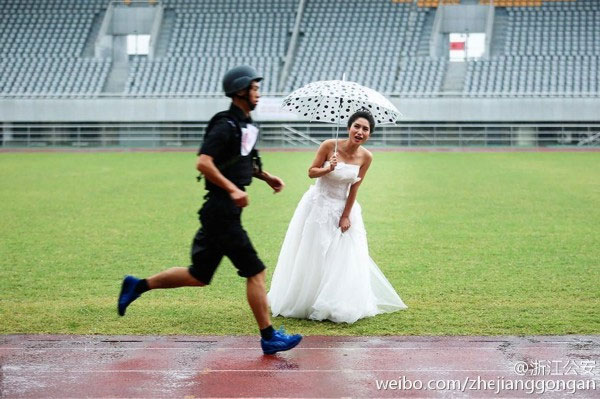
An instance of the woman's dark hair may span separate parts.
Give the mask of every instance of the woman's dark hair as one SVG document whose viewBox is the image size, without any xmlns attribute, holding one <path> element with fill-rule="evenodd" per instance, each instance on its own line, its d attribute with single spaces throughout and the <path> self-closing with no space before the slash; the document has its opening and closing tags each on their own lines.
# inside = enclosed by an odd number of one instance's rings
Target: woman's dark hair
<svg viewBox="0 0 600 399">
<path fill-rule="evenodd" d="M 372 133 L 375 127 L 375 122 L 374 118 L 370 112 L 365 109 L 360 109 L 350 116 L 347 126 L 349 129 L 356 119 L 361 118 L 368 120 L 370 127 L 370 132 Z"/>
</svg>

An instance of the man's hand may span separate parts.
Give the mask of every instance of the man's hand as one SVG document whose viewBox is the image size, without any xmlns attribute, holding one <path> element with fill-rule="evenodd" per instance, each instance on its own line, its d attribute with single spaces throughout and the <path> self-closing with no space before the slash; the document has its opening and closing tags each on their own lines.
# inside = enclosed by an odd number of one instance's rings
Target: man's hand
<svg viewBox="0 0 600 399">
<path fill-rule="evenodd" d="M 236 189 L 230 193 L 230 198 L 234 201 L 235 205 L 242 208 L 247 206 L 249 203 L 249 199 L 248 195 L 245 191 L 238 189 Z"/>
<path fill-rule="evenodd" d="M 282 191 L 285 186 L 284 182 L 278 177 L 276 176 L 271 175 L 265 180 L 270 187 L 274 189 L 274 193 L 278 193 Z"/>
<path fill-rule="evenodd" d="M 348 217 L 342 216 L 339 223 L 339 227 L 341 228 L 342 233 L 346 232 L 351 226 L 350 222 Z"/>
</svg>

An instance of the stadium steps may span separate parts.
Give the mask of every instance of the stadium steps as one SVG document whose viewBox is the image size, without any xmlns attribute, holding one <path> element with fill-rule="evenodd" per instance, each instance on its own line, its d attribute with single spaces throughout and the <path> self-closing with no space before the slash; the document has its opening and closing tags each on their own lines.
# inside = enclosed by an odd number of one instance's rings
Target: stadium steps
<svg viewBox="0 0 600 399">
<path fill-rule="evenodd" d="M 422 32 L 420 37 L 419 42 L 417 53 L 418 57 L 430 57 L 430 47 L 431 35 L 435 18 L 435 14 L 436 13 L 432 12 L 427 13 L 421 32 Z"/>
<path fill-rule="evenodd" d="M 129 74 L 129 61 L 127 51 L 126 36 L 114 36 L 113 41 L 113 61 L 111 69 L 106 80 L 102 91 L 106 93 L 121 93 L 124 91 L 126 82 Z"/>
<path fill-rule="evenodd" d="M 129 73 L 129 66 L 128 62 L 124 61 L 117 61 L 119 62 L 114 62 L 111 70 L 104 85 L 103 92 L 108 93 L 123 93 L 125 86 Z"/>
<path fill-rule="evenodd" d="M 97 39 L 100 28 L 104 19 L 105 11 L 103 11 L 95 14 L 92 22 L 91 27 L 85 42 L 84 48 L 82 52 L 82 57 L 94 57 L 95 53 L 95 43 Z"/>
<path fill-rule="evenodd" d="M 506 39 L 506 34 L 509 22 L 509 18 L 507 10 L 505 8 L 495 7 L 494 24 L 491 41 L 490 50 L 491 56 L 499 56 L 504 55 L 504 51 Z"/>
<path fill-rule="evenodd" d="M 171 39 L 176 16 L 174 9 L 165 9 L 163 16 L 163 19 L 158 39 L 155 55 L 156 58 L 162 58 L 166 56 L 170 40 Z"/>
<path fill-rule="evenodd" d="M 592 146 L 599 145 L 600 143 L 600 133 L 589 133 L 583 138 L 579 141 L 577 145 L 580 146 Z"/>
<path fill-rule="evenodd" d="M 282 125 L 283 129 L 281 133 L 283 134 L 283 140 L 287 143 L 293 146 L 301 146 L 320 145 L 321 143 L 320 141 L 316 140 L 309 135 L 299 131 L 295 129 L 288 125 Z"/>
<path fill-rule="evenodd" d="M 467 62 L 450 62 L 447 64 L 446 75 L 442 87 L 442 91 L 447 92 L 457 92 L 462 91 L 465 78 L 467 71 Z"/>
</svg>

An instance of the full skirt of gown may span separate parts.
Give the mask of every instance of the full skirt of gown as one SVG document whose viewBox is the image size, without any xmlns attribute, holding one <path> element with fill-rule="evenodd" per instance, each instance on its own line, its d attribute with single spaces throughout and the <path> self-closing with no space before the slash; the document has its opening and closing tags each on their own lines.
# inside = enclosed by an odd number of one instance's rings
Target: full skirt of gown
<svg viewBox="0 0 600 399">
<path fill-rule="evenodd" d="M 350 185 L 358 181 L 358 166 L 349 164 L 339 164 L 334 171 L 320 178 L 303 196 L 297 207 L 289 225 L 273 276 L 268 297 L 273 315 L 339 322 L 353 323 L 359 319 L 386 312 L 391 312 L 407 308 L 399 296 L 369 255 L 366 233 L 359 203 L 355 202 L 349 216 L 351 226 L 344 234 L 339 227 L 339 221 L 344 208 Z"/>
</svg>

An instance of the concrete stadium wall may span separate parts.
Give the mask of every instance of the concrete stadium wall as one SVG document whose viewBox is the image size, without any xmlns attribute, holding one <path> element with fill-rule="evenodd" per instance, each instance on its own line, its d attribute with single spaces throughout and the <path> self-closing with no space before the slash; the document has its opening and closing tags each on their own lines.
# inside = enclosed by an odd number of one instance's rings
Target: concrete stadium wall
<svg viewBox="0 0 600 399">
<path fill-rule="evenodd" d="M 111 34 L 116 35 L 141 34 L 150 34 L 155 17 L 156 11 L 154 8 L 146 7 L 138 7 L 134 8 L 115 8 L 112 23 L 112 30 Z"/>
<path fill-rule="evenodd" d="M 486 32 L 487 15 L 489 10 L 489 6 L 479 5 L 464 5 L 459 7 L 455 6 L 443 6 L 439 8 L 437 12 L 442 14 L 443 21 L 441 27 L 441 33 L 467 32 L 479 32 L 483 33 Z"/>
<path fill-rule="evenodd" d="M 0 122 L 29 122 L 33 123 L 78 122 L 167 122 L 171 121 L 192 122 L 208 121 L 214 113 L 228 107 L 229 99 L 224 97 L 212 98 L 150 98 L 140 99 L 112 97 L 91 99 L 0 99 Z M 600 98 L 506 98 L 500 99 L 447 97 L 434 99 L 402 98 L 395 98 L 391 100 L 403 114 L 401 122 L 600 122 Z M 254 115 L 255 119 L 265 122 L 279 122 L 302 121 L 298 116 L 280 111 L 281 98 L 263 97 Z"/>
<path fill-rule="evenodd" d="M 95 58 L 106 58 L 111 57 L 115 58 L 115 54 L 127 57 L 126 41 L 124 36 L 132 34 L 157 34 L 159 30 L 157 26 L 162 21 L 163 11 L 163 7 L 115 7 L 112 3 L 108 8 L 101 26 L 95 46 Z M 153 56 L 155 41 L 151 39 L 151 47 L 149 56 Z"/>
</svg>

